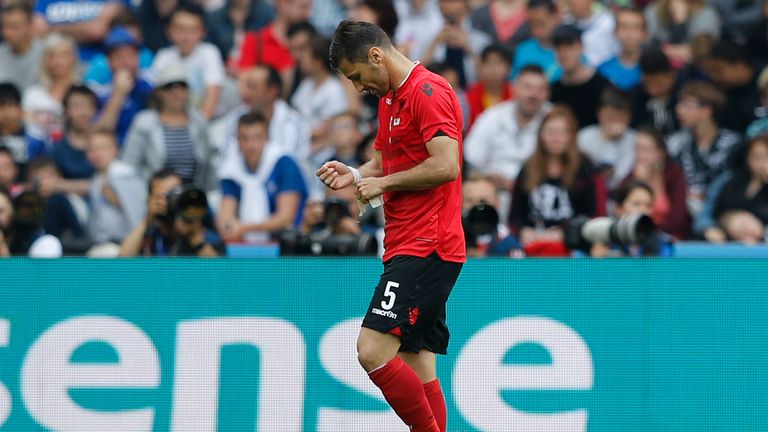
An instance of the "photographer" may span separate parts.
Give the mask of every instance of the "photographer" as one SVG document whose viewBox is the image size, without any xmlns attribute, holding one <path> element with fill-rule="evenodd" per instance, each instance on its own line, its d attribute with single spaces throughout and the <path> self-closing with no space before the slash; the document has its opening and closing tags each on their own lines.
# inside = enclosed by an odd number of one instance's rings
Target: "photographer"
<svg viewBox="0 0 768 432">
<path fill-rule="evenodd" d="M 610 223 L 610 228 L 602 230 L 594 230 L 603 234 L 608 234 L 612 241 L 592 241 L 588 254 L 593 257 L 650 256 L 671 256 L 673 252 L 673 238 L 657 229 L 650 216 L 652 215 L 654 197 L 652 188 L 648 184 L 638 181 L 630 181 L 623 184 L 614 194 L 613 198 L 615 203 L 614 218 Z M 585 223 L 588 224 L 598 221 L 598 218 Z M 581 234 L 582 240 L 591 241 L 591 239 L 585 239 Z M 572 227 L 580 225 L 577 221 Z"/>
<path fill-rule="evenodd" d="M 509 235 L 509 230 L 506 225 L 501 224 L 498 212 L 499 204 L 498 190 L 491 176 L 481 175 L 471 175 L 468 179 L 463 182 L 462 190 L 463 196 L 463 225 L 468 255 L 473 257 L 492 256 L 521 256 L 521 248 L 517 240 L 514 236 Z"/>
<path fill-rule="evenodd" d="M 325 200 L 316 200 L 308 201 L 304 213 L 302 223 L 298 230 L 290 230 L 282 232 L 280 238 L 282 255 L 375 255 L 378 250 L 378 245 L 373 234 L 377 227 L 363 227 L 356 217 L 360 213 L 355 195 L 355 189 L 350 187 L 338 190 L 328 189 Z"/>
<path fill-rule="evenodd" d="M 221 247 L 217 235 L 208 228 L 208 203 L 203 191 L 192 187 L 183 188 L 181 178 L 171 169 L 164 169 L 154 174 L 150 180 L 147 216 L 123 241 L 120 247 L 120 256 L 220 256 Z"/>
<path fill-rule="evenodd" d="M 13 202 L 8 191 L 0 186 L 0 257 L 15 256 L 45 257 L 52 258 L 62 256 L 62 244 L 56 237 L 46 234 L 43 229 L 43 219 L 45 210 L 43 198 L 34 192 L 22 192 Z"/>
</svg>

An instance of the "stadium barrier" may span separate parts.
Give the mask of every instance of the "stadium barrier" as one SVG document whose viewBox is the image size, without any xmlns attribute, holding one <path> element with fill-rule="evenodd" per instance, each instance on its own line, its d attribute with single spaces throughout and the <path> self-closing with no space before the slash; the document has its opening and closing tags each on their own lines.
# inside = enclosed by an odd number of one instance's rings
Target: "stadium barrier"
<svg viewBox="0 0 768 432">
<path fill-rule="evenodd" d="M 0 431 L 276 431 L 368 432 L 406 430 L 356 364 L 354 344 L 361 317 L 382 266 L 374 259 L 263 259 L 251 260 L 99 260 L 73 259 L 42 261 L 18 259 L 0 260 Z M 766 431 L 768 426 L 768 276 L 764 260 L 473 260 L 466 265 L 448 305 L 452 339 L 448 355 L 440 359 L 439 372 L 448 402 L 450 431 L 600 432 L 635 431 Z"/>
</svg>

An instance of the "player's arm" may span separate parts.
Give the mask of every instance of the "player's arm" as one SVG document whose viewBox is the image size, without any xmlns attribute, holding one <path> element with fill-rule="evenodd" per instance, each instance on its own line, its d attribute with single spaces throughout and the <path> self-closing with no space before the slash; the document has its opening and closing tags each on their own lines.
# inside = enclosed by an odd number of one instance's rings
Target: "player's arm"
<svg viewBox="0 0 768 432">
<path fill-rule="evenodd" d="M 426 145 L 429 155 L 423 162 L 410 169 L 379 178 L 371 177 L 364 177 L 357 186 L 362 198 L 367 200 L 389 191 L 418 190 L 431 189 L 456 179 L 460 174 L 460 165 L 459 146 L 457 140 L 444 135 L 433 137 Z"/>
<path fill-rule="evenodd" d="M 355 183 L 355 179 L 354 168 L 337 161 L 329 161 L 322 165 L 316 172 L 317 177 L 325 184 L 332 189 L 337 190 L 347 187 Z M 357 170 L 361 178 L 370 177 L 382 177 L 382 173 L 380 152 L 376 151 L 375 157 L 369 161 L 360 166 Z"/>
</svg>

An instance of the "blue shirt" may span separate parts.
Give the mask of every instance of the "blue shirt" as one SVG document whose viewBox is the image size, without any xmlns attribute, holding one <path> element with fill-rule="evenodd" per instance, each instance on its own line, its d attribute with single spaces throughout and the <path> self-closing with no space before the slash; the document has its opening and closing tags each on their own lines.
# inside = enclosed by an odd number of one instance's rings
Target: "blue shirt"
<svg viewBox="0 0 768 432">
<path fill-rule="evenodd" d="M 127 0 L 86 0 L 80 1 L 74 0 L 38 0 L 35 6 L 35 12 L 43 16 L 46 22 L 52 26 L 63 24 L 79 23 L 93 20 L 100 15 L 105 5 L 112 2 L 128 5 Z M 100 42 L 93 44 L 79 44 L 79 52 L 81 60 L 88 62 L 94 56 L 103 50 Z"/>
<path fill-rule="evenodd" d="M 640 83 L 641 75 L 639 64 L 635 64 L 634 66 L 628 67 L 621 63 L 617 56 L 608 60 L 600 65 L 597 70 L 602 75 L 618 88 L 626 91 L 632 89 Z"/>
<path fill-rule="evenodd" d="M 88 160 L 85 151 L 76 149 L 71 146 L 66 137 L 65 137 L 54 144 L 51 156 L 62 175 L 65 179 L 90 179 L 94 173 L 94 168 Z"/>
<path fill-rule="evenodd" d="M 89 85 L 107 85 L 111 83 L 113 78 L 106 55 L 101 52 L 91 59 L 83 81 Z M 142 71 L 149 71 L 155 56 L 149 48 L 143 47 L 139 51 L 139 69 Z"/>
<path fill-rule="evenodd" d="M 530 38 L 519 44 L 515 52 L 513 66 L 510 79 L 515 79 L 523 67 L 530 65 L 538 65 L 543 69 L 550 83 L 556 82 L 562 76 L 562 71 L 556 59 L 554 49 L 545 47 L 535 38 Z"/>
<path fill-rule="evenodd" d="M 121 147 L 128 130 L 136 114 L 147 107 L 147 103 L 153 90 L 153 85 L 147 80 L 139 76 L 132 90 L 126 99 L 116 125 L 116 130 L 118 141 Z M 101 107 L 105 107 L 107 103 L 112 95 L 112 85 L 110 84 L 97 91 Z"/>
<path fill-rule="evenodd" d="M 291 157 L 287 156 L 283 156 L 278 160 L 264 185 L 266 189 L 270 214 L 274 214 L 277 209 L 277 199 L 280 194 L 287 192 L 296 192 L 300 194 L 301 198 L 294 225 L 298 225 L 301 221 L 303 210 L 307 195 L 307 188 L 299 167 Z M 227 196 L 232 197 L 240 201 L 242 192 L 242 185 L 230 178 L 225 178 L 221 180 L 221 188 L 223 196 Z"/>
</svg>

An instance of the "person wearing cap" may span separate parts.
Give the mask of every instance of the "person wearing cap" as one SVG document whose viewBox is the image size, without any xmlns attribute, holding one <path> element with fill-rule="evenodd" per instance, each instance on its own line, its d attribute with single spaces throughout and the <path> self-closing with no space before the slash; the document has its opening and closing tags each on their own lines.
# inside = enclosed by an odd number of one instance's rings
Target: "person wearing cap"
<svg viewBox="0 0 768 432">
<path fill-rule="evenodd" d="M 33 22 L 34 33 L 39 37 L 52 32 L 59 32 L 74 38 L 78 45 L 81 59 L 86 62 L 101 51 L 101 44 L 108 35 L 110 21 L 122 11 L 123 11 L 130 2 L 126 0 L 91 0 L 87 1 L 75 0 L 39 0 L 35 3 L 35 14 Z"/>
<path fill-rule="evenodd" d="M 583 62 L 584 48 L 582 41 L 582 32 L 576 26 L 564 24 L 557 27 L 553 32 L 552 41 L 555 47 L 556 57 L 563 71 L 561 78 L 552 85 L 551 99 L 552 103 L 561 103 L 569 106 L 576 116 L 580 127 L 581 128 L 597 123 L 596 113 L 599 104 L 599 100 L 604 88 L 611 84 L 592 67 Z"/>
<path fill-rule="evenodd" d="M 202 190 L 195 188 L 187 188 L 182 190 L 175 203 L 175 211 L 174 230 L 177 240 L 170 251 L 172 256 L 185 256 L 214 257 L 222 254 L 223 246 L 217 234 L 206 226 L 206 219 L 209 213 L 209 209 L 206 195 Z"/>
<path fill-rule="evenodd" d="M 199 112 L 190 106 L 189 97 L 188 73 L 183 63 L 170 63 L 157 74 L 155 82 L 156 106 L 145 110 L 137 114 L 127 134 L 121 159 L 134 167 L 146 183 L 154 173 L 164 168 L 171 168 L 180 176 L 185 183 L 192 183 L 203 190 L 210 191 L 217 188 L 217 180 L 215 166 L 217 151 L 208 138 L 205 120 Z"/>
<path fill-rule="evenodd" d="M 103 108 L 98 115 L 97 128 L 116 131 L 118 138 L 118 143 L 122 144 L 128 129 L 135 115 L 147 106 L 148 100 L 153 88 L 150 79 L 139 72 L 139 50 L 141 43 L 130 30 L 119 25 L 111 31 L 104 42 L 110 67 L 113 77 L 113 82 L 96 90 Z"/>
<path fill-rule="evenodd" d="M 119 244 L 128 233 L 141 223 L 146 211 L 146 189 L 143 181 L 137 174 L 131 165 L 117 159 L 118 148 L 114 135 L 107 131 L 95 131 L 89 136 L 87 148 L 87 157 L 96 170 L 95 174 L 91 182 L 89 195 L 91 207 L 89 230 L 92 241 L 97 245 L 108 243 L 114 243 Z"/>
</svg>

